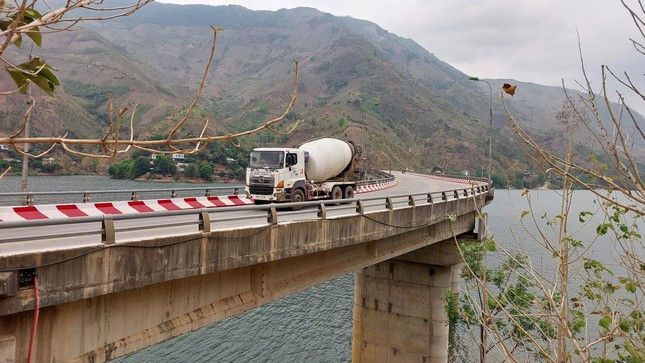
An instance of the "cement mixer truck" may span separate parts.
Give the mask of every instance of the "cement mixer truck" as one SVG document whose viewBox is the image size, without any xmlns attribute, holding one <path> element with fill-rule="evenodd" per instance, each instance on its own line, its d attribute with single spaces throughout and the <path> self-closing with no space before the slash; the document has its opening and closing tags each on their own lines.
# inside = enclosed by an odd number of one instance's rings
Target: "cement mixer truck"
<svg viewBox="0 0 645 363">
<path fill-rule="evenodd" d="M 246 195 L 257 203 L 284 202 L 298 202 L 322 199 L 353 199 L 356 188 L 356 182 L 353 177 L 355 164 L 360 154 L 360 150 L 353 142 L 330 138 L 321 138 L 309 141 L 296 148 L 255 148 L 250 153 L 249 162 L 246 174 L 246 184 L 245 189 Z"/>
</svg>

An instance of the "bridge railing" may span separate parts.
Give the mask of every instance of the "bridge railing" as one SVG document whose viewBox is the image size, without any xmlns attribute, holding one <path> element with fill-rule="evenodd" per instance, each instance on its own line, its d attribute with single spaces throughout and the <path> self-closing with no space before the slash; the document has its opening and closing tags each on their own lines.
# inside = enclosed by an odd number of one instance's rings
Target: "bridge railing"
<svg viewBox="0 0 645 363">
<path fill-rule="evenodd" d="M 74 237 L 95 236 L 86 240 L 95 243 L 110 244 L 118 242 L 125 242 L 150 237 L 166 236 L 258 226 L 268 226 L 273 224 L 303 220 L 335 218 L 363 214 L 376 211 L 389 210 L 411 206 L 442 203 L 455 200 L 466 199 L 493 192 L 488 184 L 474 183 L 460 188 L 438 192 L 428 192 L 387 196 L 366 197 L 338 200 L 325 200 L 294 203 L 237 206 L 231 207 L 208 208 L 142 213 L 33 220 L 0 222 L 0 244 L 8 243 L 44 240 L 60 240 L 65 243 L 67 239 Z M 49 226 L 53 228 L 46 228 L 44 234 L 38 234 L 38 227 Z"/>
</svg>

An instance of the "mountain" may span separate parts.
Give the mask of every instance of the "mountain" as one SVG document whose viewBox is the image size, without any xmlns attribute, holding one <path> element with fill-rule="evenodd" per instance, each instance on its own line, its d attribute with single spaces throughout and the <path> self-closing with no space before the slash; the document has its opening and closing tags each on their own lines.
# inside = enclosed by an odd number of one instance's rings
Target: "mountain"
<svg viewBox="0 0 645 363">
<path fill-rule="evenodd" d="M 165 134 L 172 123 L 177 121 L 195 96 L 212 46 L 213 33 L 209 26 L 224 28 L 218 33 L 213 67 L 208 75 L 199 108 L 183 130 L 183 134 L 197 134 L 207 118 L 211 120 L 209 134 L 222 134 L 250 129 L 282 114 L 293 92 L 294 62 L 299 61 L 298 101 L 288 118 L 304 120 L 300 127 L 288 136 L 275 135 L 266 131 L 242 141 L 245 147 L 260 145 L 296 145 L 313 137 L 334 136 L 353 139 L 365 149 L 367 166 L 383 168 L 460 171 L 481 172 L 488 162 L 490 91 L 485 83 L 469 81 L 467 76 L 412 41 L 393 34 L 373 23 L 348 17 L 338 17 L 310 8 L 283 9 L 276 11 L 254 11 L 238 6 L 179 5 L 151 3 L 130 17 L 84 24 L 85 30 L 46 35 L 43 49 L 32 50 L 56 68 L 61 84 L 54 97 L 38 96 L 39 110 L 32 118 L 36 135 L 54 135 L 70 132 L 76 136 L 101 135 L 109 120 L 105 94 L 111 91 L 115 108 L 138 106 L 136 129 L 141 138 Z M 563 89 L 511 80 L 488 80 L 493 87 L 493 170 L 512 176 L 538 172 L 518 147 L 508 126 L 499 95 L 503 83 L 518 84 L 515 97 L 506 97 L 506 105 L 527 130 L 546 140 L 558 135 L 555 117 L 564 102 Z M 10 96 L 0 100 L 0 133 L 8 134 L 17 125 L 25 96 Z M 637 153 L 644 151 L 643 145 L 635 145 Z M 6 75 L 0 75 L 3 85 L 7 80 Z"/>
</svg>

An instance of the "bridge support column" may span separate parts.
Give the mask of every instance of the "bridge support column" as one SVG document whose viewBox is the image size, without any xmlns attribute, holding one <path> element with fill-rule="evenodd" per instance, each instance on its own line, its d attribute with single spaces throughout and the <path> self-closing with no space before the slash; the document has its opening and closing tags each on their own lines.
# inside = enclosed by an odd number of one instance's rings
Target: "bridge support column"
<svg viewBox="0 0 645 363">
<path fill-rule="evenodd" d="M 435 244 L 402 256 L 373 265 L 356 272 L 352 357 L 353 363 L 366 362 L 424 362 L 431 363 L 448 361 L 448 329 L 444 295 L 447 290 L 457 291 L 458 287 L 460 257 L 453 241 L 449 240 Z"/>
</svg>

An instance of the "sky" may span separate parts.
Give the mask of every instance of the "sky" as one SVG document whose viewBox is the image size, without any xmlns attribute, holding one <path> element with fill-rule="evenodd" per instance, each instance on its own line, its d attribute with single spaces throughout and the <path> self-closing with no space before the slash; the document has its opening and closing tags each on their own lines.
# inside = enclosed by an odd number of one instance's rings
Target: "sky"
<svg viewBox="0 0 645 363">
<path fill-rule="evenodd" d="M 598 94 L 601 84 L 601 65 L 606 65 L 621 75 L 625 72 L 645 90 L 644 74 L 645 68 L 645 57 L 635 51 L 629 39 L 644 40 L 627 11 L 619 0 L 539 0 L 535 1 L 503 0 L 318 0 L 160 0 L 159 2 L 182 4 L 197 3 L 211 5 L 237 4 L 253 10 L 277 10 L 283 8 L 310 7 L 338 16 L 348 16 L 373 22 L 391 33 L 413 40 L 440 59 L 468 75 L 488 79 L 513 79 L 545 85 L 558 86 L 581 89 L 577 83 L 584 83 L 579 45 L 579 41 L 586 72 Z M 645 115 L 645 101 L 629 98 L 630 105 Z M 636 10 L 636 0 L 624 0 Z M 613 84 L 611 90 L 617 89 Z"/>
</svg>

